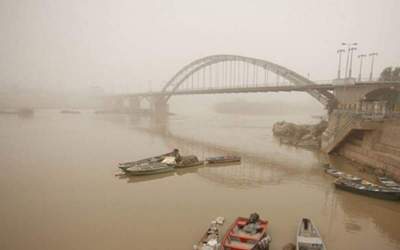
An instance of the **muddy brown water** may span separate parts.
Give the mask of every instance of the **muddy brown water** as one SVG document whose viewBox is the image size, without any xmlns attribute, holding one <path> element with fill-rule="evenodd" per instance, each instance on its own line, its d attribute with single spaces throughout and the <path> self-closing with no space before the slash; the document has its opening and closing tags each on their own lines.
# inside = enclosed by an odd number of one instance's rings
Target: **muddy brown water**
<svg viewBox="0 0 400 250">
<path fill-rule="evenodd" d="M 54 110 L 36 111 L 34 117 L 27 119 L 10 116 L 0 116 L 0 199 L 0 250 L 105 249 L 157 249 L 190 250 L 216 216 L 224 216 L 228 225 L 238 216 L 246 216 L 257 211 L 261 217 L 269 221 L 269 231 L 272 237 L 271 249 L 281 249 L 286 243 L 294 242 L 298 221 L 304 216 L 312 218 L 318 227 L 329 249 L 372 249 L 389 250 L 400 249 L 400 203 L 378 200 L 337 190 L 332 185 L 333 178 L 324 174 L 320 161 L 327 160 L 326 156 L 312 151 L 281 145 L 271 134 L 272 123 L 278 120 L 305 121 L 310 116 L 273 117 L 222 115 L 211 114 L 202 116 L 176 115 L 163 122 L 120 115 L 96 115 L 89 111 L 84 111 L 79 115 L 64 115 Z M 229 166 L 199 167 L 156 176 L 129 178 L 115 176 L 117 163 L 169 151 L 177 147 L 185 154 L 195 154 L 202 158 L 221 154 L 236 153 L 242 155 L 243 163 Z M 352 163 L 340 158 L 331 158 L 337 167 L 358 174 Z"/>
</svg>

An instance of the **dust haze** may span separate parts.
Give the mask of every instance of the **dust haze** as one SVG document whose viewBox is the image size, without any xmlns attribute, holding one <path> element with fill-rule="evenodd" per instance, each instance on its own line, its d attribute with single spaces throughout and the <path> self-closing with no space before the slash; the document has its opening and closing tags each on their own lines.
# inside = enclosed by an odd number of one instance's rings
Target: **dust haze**
<svg viewBox="0 0 400 250">
<path fill-rule="evenodd" d="M 129 93 L 160 90 L 171 77 L 185 65 L 198 58 L 214 54 L 235 54 L 264 59 L 282 65 L 314 80 L 329 80 L 335 78 L 337 65 L 336 51 L 341 42 L 357 41 L 359 52 L 381 52 L 376 61 L 376 72 L 389 65 L 395 65 L 400 55 L 400 36 L 398 30 L 400 18 L 397 14 L 400 4 L 397 0 L 375 1 L 251 1 L 104 1 L 52 1 L 48 0 L 30 1 L 20 1 L 2 0 L 0 4 L 0 74 L 1 108 L 26 106 L 40 108 L 80 107 L 84 108 L 96 106 L 97 102 L 88 98 L 106 94 Z M 298 99 L 312 102 L 311 98 L 302 98 Z M 294 99 L 300 95 L 292 94 L 290 98 Z"/>
<path fill-rule="evenodd" d="M 231 243 L 242 249 L 264 249 L 279 250 L 301 239 L 321 250 L 321 241 L 331 250 L 360 249 L 399 250 L 400 246 L 400 207 L 398 202 L 383 199 L 400 199 L 400 193 L 376 176 L 387 175 L 400 182 L 400 0 L 87 0 L 0 0 L 0 250 L 158 250 L 189 250 L 196 244 L 203 249 L 220 249 Z M 345 76 L 346 58 L 356 48 L 352 60 L 352 74 Z M 357 80 L 360 64 L 359 54 L 365 54 L 361 80 Z M 216 233 L 214 220 L 226 219 Z M 254 212 L 269 223 L 262 228 Z M 374 74 L 370 81 L 371 58 L 375 58 Z M 385 68 L 385 79 L 377 79 Z M 248 221 L 235 219 L 247 215 Z"/>
</svg>

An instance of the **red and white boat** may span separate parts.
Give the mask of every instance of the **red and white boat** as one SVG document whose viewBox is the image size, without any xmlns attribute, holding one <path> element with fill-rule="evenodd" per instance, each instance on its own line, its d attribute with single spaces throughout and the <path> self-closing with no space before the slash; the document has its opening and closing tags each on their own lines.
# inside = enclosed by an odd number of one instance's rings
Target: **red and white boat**
<svg viewBox="0 0 400 250">
<path fill-rule="evenodd" d="M 221 250 L 241 250 L 260 249 L 268 249 L 270 238 L 267 234 L 268 221 L 259 219 L 258 214 L 251 214 L 250 218 L 238 217 L 235 221 L 230 227 L 226 233 L 221 243 Z M 263 248 L 259 246 L 256 249 L 256 245 L 267 245 Z M 253 215 L 256 215 L 256 220 L 252 219 Z"/>
</svg>

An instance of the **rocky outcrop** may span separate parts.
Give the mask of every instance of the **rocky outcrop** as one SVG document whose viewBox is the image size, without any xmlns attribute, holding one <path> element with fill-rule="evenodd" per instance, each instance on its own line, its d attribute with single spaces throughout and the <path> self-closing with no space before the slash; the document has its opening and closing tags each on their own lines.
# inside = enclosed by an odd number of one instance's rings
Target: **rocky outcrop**
<svg viewBox="0 0 400 250">
<path fill-rule="evenodd" d="M 302 147 L 310 148 L 319 149 L 321 144 L 321 136 L 327 127 L 327 121 L 321 121 L 320 123 L 313 125 L 299 125 L 289 122 L 281 121 L 273 125 L 273 135 L 279 137 L 281 142 L 287 144 Z"/>
</svg>

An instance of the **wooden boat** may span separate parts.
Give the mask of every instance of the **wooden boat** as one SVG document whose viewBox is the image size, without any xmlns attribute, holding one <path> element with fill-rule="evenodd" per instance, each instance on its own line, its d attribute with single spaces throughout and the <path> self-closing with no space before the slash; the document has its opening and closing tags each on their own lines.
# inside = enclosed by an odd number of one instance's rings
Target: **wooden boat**
<svg viewBox="0 0 400 250">
<path fill-rule="evenodd" d="M 215 221 L 213 221 L 210 226 L 205 233 L 201 238 L 197 245 L 193 246 L 195 250 L 217 250 L 220 244 L 219 230 Z"/>
<path fill-rule="evenodd" d="M 186 156 L 183 156 L 179 162 L 177 163 L 176 164 L 176 168 L 183 168 L 190 167 L 199 166 L 204 164 L 204 161 L 199 161 L 199 159 L 194 155 L 190 155 Z"/>
<path fill-rule="evenodd" d="M 160 155 L 147 158 L 136 161 L 127 162 L 121 163 L 119 163 L 118 167 L 122 170 L 135 166 L 140 164 L 147 163 L 154 163 L 161 162 L 166 157 L 171 156 L 175 156 L 179 155 L 179 150 L 175 149 L 171 152 Z"/>
<path fill-rule="evenodd" d="M 371 197 L 388 200 L 400 200 L 400 191 L 392 189 L 385 187 L 379 186 L 370 182 L 363 180 L 360 182 L 356 182 L 348 180 L 343 178 L 338 178 L 334 183 L 336 187 L 340 189 L 358 194 L 365 195 Z"/>
<path fill-rule="evenodd" d="M 400 184 L 396 182 L 392 179 L 388 177 L 377 177 L 378 180 L 380 184 L 388 188 L 389 188 L 393 189 L 398 190 L 400 191 Z"/>
<path fill-rule="evenodd" d="M 328 168 L 324 171 L 328 174 L 337 178 L 343 178 L 347 179 L 351 181 L 355 181 L 360 182 L 362 179 L 359 177 L 348 174 L 345 173 L 334 168 Z"/>
<path fill-rule="evenodd" d="M 270 239 L 267 233 L 268 221 L 264 220 L 258 219 L 254 222 L 251 222 L 251 218 L 238 217 L 235 221 L 230 227 L 226 233 L 221 243 L 221 250 L 241 250 L 260 249 L 259 243 L 268 237 L 266 241 L 267 246 L 263 249 L 268 249 Z"/>
<path fill-rule="evenodd" d="M 325 244 L 324 243 L 318 230 L 314 225 L 311 220 L 307 218 L 303 218 L 300 222 L 298 228 L 297 237 L 296 250 L 326 250 Z"/>
<path fill-rule="evenodd" d="M 148 175 L 164 173 L 174 171 L 174 167 L 173 166 L 157 162 L 154 163 L 150 163 L 146 162 L 141 164 L 122 169 L 126 174 L 131 175 Z"/>
<path fill-rule="evenodd" d="M 342 172 L 334 168 L 328 168 L 324 170 L 326 171 L 325 172 L 328 174 L 337 178 L 341 177 L 344 173 L 345 172 Z"/>
<path fill-rule="evenodd" d="M 218 156 L 216 157 L 212 157 L 206 158 L 207 165 L 208 164 L 212 164 L 229 163 L 239 162 L 241 161 L 241 157 L 237 156 Z"/>
</svg>

